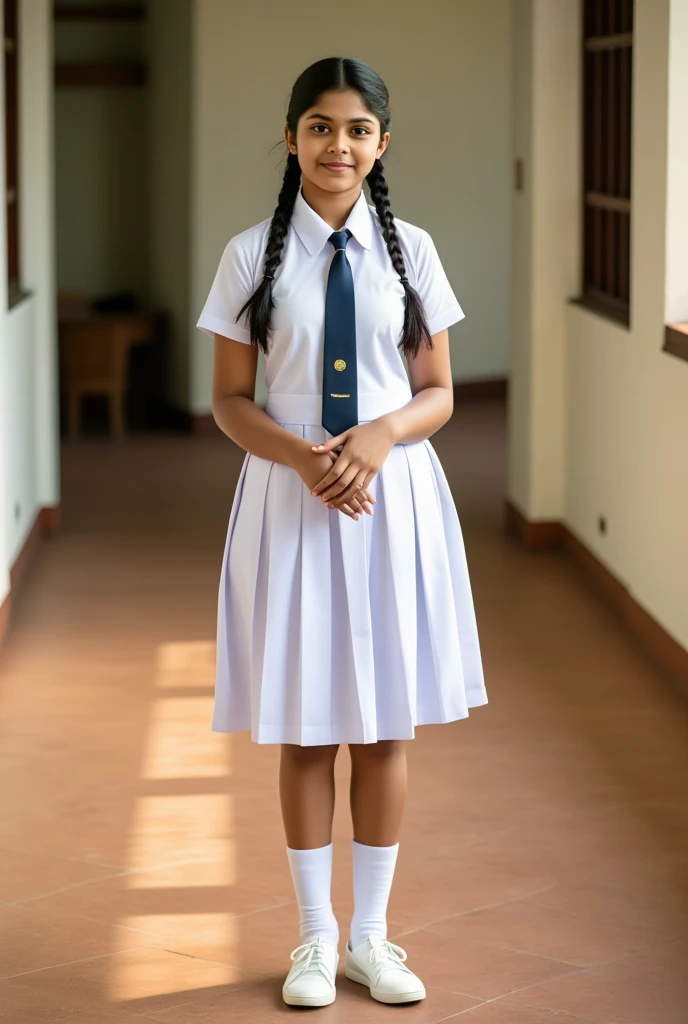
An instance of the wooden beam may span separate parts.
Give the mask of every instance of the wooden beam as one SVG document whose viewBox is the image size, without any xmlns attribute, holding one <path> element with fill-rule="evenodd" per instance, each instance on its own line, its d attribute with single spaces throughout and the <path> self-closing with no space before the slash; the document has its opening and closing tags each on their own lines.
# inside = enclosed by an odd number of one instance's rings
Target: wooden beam
<svg viewBox="0 0 688 1024">
<path fill-rule="evenodd" d="M 125 4 L 108 4 L 97 6 L 93 6 L 70 4 L 54 4 L 54 20 L 59 21 L 137 21 L 146 19 L 146 6 L 142 3 L 127 3 Z"/>
<path fill-rule="evenodd" d="M 586 205 L 599 209 L 628 214 L 630 214 L 631 208 L 631 204 L 630 199 L 625 198 L 592 191 L 585 192 L 585 201 Z"/>
<path fill-rule="evenodd" d="M 632 47 L 633 37 L 633 32 L 611 35 L 590 37 L 585 39 L 585 50 L 589 52 L 617 49 L 628 48 Z"/>
<path fill-rule="evenodd" d="M 116 63 L 95 62 L 93 63 L 61 64 L 55 65 L 55 87 L 114 87 L 137 86 L 145 84 L 147 77 L 147 67 L 141 63 Z"/>
</svg>

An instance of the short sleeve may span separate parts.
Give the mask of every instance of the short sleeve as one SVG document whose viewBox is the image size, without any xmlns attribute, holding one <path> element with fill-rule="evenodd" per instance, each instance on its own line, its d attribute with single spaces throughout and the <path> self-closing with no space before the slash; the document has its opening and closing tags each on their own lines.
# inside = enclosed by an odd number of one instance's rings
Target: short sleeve
<svg viewBox="0 0 688 1024">
<path fill-rule="evenodd" d="M 250 333 L 245 312 L 237 323 L 235 319 L 243 305 L 255 291 L 249 251 L 234 236 L 227 244 L 222 255 L 207 299 L 196 326 L 211 337 L 216 333 L 243 343 L 250 344 Z"/>
<path fill-rule="evenodd" d="M 415 279 L 412 283 L 422 300 L 431 336 L 464 318 L 465 315 L 452 289 L 443 267 L 431 236 L 427 231 L 421 229 L 416 256 Z"/>
</svg>

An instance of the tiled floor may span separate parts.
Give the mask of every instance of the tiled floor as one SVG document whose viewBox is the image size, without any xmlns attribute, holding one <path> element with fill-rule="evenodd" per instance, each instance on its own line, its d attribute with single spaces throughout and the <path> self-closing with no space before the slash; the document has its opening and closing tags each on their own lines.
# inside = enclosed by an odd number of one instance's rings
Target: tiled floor
<svg viewBox="0 0 688 1024">
<path fill-rule="evenodd" d="M 277 749 L 211 733 L 215 603 L 226 524 L 241 453 L 226 440 L 138 436 L 118 446 L 96 438 L 63 447 L 63 531 L 43 548 L 16 610 L 15 623 L 0 657 L 0 784 L 3 796 L 0 843 L 0 1018 L 12 1022 L 207 1024 L 278 1021 L 301 1012 L 326 1022 L 465 1020 L 469 1024 L 684 1024 L 688 1019 L 688 833 L 685 798 L 688 763 L 688 704 L 560 555 L 531 556 L 505 538 L 500 528 L 504 487 L 504 411 L 498 402 L 463 406 L 433 441 L 450 479 L 465 532 L 491 703 L 451 726 L 421 728 L 410 748 L 410 797 L 390 911 L 390 931 L 428 987 L 428 1000 L 413 1007 L 383 1007 L 342 976 L 335 1005 L 321 1011 L 288 1010 L 279 993 L 299 933 L 276 795 Z M 342 795 L 337 809 L 334 900 L 344 935 L 351 910 L 349 841 L 345 788 L 349 756 L 344 748 L 337 763 Z"/>
</svg>

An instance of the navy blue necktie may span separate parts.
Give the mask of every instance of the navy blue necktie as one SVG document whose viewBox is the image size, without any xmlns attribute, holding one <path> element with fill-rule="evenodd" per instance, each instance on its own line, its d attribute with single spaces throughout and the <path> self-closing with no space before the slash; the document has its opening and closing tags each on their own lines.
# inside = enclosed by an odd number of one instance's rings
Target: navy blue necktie
<svg viewBox="0 0 688 1024">
<path fill-rule="evenodd" d="M 346 254 L 345 247 L 351 235 L 351 230 L 334 231 L 328 239 L 335 249 L 328 276 L 325 306 L 324 358 L 323 369 L 322 424 L 333 437 L 352 427 L 358 424 L 358 397 L 354 292 L 352 272 Z"/>
</svg>

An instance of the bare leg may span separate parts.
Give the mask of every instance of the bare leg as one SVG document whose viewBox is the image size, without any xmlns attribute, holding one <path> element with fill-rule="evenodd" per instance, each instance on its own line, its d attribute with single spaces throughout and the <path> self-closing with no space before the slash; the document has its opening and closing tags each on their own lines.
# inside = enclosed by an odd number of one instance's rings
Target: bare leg
<svg viewBox="0 0 688 1024">
<path fill-rule="evenodd" d="M 303 850 L 320 848 L 331 844 L 335 796 L 334 767 L 339 745 L 305 747 L 289 744 L 282 744 L 281 751 L 279 781 L 280 796 L 287 846 L 295 850 Z"/>
<path fill-rule="evenodd" d="M 299 910 L 299 930 L 302 944 L 291 954 L 295 961 L 283 986 L 283 999 L 290 1005 L 315 1006 L 329 1005 L 335 997 L 335 982 L 339 928 L 331 903 L 332 849 L 332 827 L 335 791 L 334 782 L 334 766 L 338 749 L 337 745 L 303 747 L 284 743 L 281 748 L 279 787 L 289 863 Z"/>
<path fill-rule="evenodd" d="M 407 789 L 407 769 L 405 741 L 396 740 L 367 744 L 349 744 L 352 766 L 350 796 L 351 810 L 355 841 L 369 846 L 389 847 L 399 842 Z"/>
<path fill-rule="evenodd" d="M 406 751 L 404 741 L 382 741 L 375 744 L 361 745 L 350 745 L 352 768 L 350 797 L 354 836 L 352 847 L 353 863 L 354 913 L 351 923 L 350 936 L 351 948 L 355 949 L 369 938 L 385 939 L 387 934 L 386 912 L 396 864 L 406 793 L 407 778 Z"/>
</svg>

